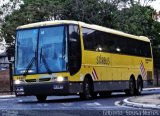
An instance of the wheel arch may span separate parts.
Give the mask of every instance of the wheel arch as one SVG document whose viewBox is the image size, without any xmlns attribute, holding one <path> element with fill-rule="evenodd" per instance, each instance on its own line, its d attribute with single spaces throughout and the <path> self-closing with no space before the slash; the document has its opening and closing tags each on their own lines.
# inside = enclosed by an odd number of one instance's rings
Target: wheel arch
<svg viewBox="0 0 160 116">
<path fill-rule="evenodd" d="M 135 80 L 135 76 L 132 74 L 131 73 L 130 80 L 131 78 L 135 81 L 133 82 L 137 81 Z"/>
<path fill-rule="evenodd" d="M 91 75 L 89 73 L 84 76 L 84 81 L 85 79 L 86 78 L 87 78 L 91 84 L 93 90 L 94 92 L 94 83 Z"/>
</svg>

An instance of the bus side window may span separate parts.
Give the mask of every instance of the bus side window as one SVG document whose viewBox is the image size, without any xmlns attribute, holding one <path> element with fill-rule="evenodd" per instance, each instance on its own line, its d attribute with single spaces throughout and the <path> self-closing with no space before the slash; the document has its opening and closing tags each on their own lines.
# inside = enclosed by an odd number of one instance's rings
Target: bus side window
<svg viewBox="0 0 160 116">
<path fill-rule="evenodd" d="M 69 66 L 70 74 L 72 75 L 76 74 L 79 70 L 81 66 L 81 46 L 80 42 L 79 27 L 76 25 L 69 25 Z"/>
<path fill-rule="evenodd" d="M 96 51 L 98 43 L 97 45 L 96 40 L 97 39 L 99 38 L 96 38 L 96 31 L 95 30 L 83 27 L 82 30 L 84 45 L 84 49 L 87 50 Z"/>
</svg>

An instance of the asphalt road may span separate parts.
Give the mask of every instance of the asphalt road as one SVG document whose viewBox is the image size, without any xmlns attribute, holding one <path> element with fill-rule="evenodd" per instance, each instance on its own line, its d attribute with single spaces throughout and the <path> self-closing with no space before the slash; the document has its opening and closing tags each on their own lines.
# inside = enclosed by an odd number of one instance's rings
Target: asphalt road
<svg viewBox="0 0 160 116">
<path fill-rule="evenodd" d="M 121 92 L 120 93 L 116 92 L 117 93 L 112 93 L 112 95 L 111 96 L 107 98 L 103 98 L 97 97 L 97 99 L 89 100 L 85 101 L 80 99 L 79 96 L 50 96 L 48 97 L 46 102 L 42 103 L 37 102 L 36 97 L 32 96 L 24 97 L 18 97 L 4 98 L 0 98 L 0 115 L 7 116 L 27 116 L 39 115 L 46 116 L 54 115 L 57 116 L 87 116 L 91 115 L 92 116 L 99 116 L 97 115 L 104 116 L 111 115 L 113 116 L 118 115 L 116 116 L 129 115 L 139 115 L 144 114 L 144 109 L 139 109 L 120 105 L 121 101 L 130 96 L 126 96 L 125 93 Z M 153 89 L 149 90 L 144 90 L 142 94 L 143 95 L 160 94 L 160 89 L 152 90 Z M 150 110 L 145 110 L 146 111 L 150 113 Z M 159 115 L 159 112 L 155 114 Z"/>
</svg>

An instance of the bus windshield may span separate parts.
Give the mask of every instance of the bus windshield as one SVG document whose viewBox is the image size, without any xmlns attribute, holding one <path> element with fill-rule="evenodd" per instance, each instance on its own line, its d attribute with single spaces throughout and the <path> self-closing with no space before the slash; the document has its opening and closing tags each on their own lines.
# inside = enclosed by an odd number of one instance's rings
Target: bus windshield
<svg viewBox="0 0 160 116">
<path fill-rule="evenodd" d="M 55 26 L 51 27 L 44 27 L 35 29 L 17 30 L 16 47 L 15 67 L 15 74 L 18 74 L 16 75 L 27 73 L 27 74 L 40 73 L 47 73 L 58 72 L 67 71 L 68 56 L 67 51 L 67 34 L 65 26 Z"/>
</svg>

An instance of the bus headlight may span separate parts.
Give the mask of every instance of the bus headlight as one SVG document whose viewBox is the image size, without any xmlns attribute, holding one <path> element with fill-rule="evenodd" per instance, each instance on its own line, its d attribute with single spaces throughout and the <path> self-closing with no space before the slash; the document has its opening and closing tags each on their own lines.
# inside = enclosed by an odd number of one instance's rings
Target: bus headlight
<svg viewBox="0 0 160 116">
<path fill-rule="evenodd" d="M 15 79 L 14 84 L 18 85 L 16 84 L 20 84 L 24 83 L 24 80 L 16 80 Z"/>
<path fill-rule="evenodd" d="M 59 82 L 68 81 L 68 78 L 66 77 L 59 76 L 59 78 L 58 76 L 56 80 Z"/>
</svg>

